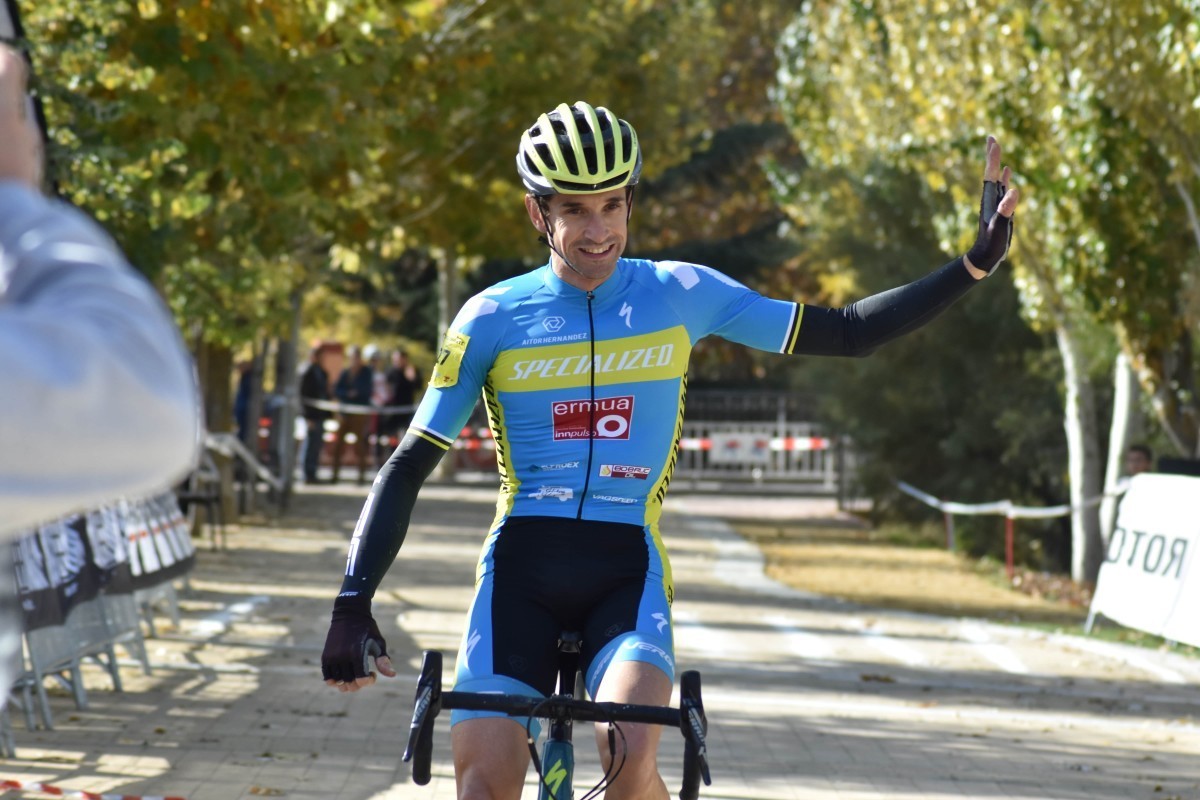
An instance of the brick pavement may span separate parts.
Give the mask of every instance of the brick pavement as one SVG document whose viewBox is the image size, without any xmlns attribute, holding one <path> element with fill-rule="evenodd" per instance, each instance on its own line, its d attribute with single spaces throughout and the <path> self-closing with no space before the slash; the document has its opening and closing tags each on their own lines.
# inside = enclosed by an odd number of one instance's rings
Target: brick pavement
<svg viewBox="0 0 1200 800">
<path fill-rule="evenodd" d="M 677 648 L 681 667 L 702 670 L 715 785 L 701 794 L 711 798 L 1090 798 L 1200 798 L 1200 665 L 1179 656 L 1117 647 L 1096 652 L 1070 637 L 979 623 L 857 608 L 764 582 L 757 553 L 707 516 L 749 509 L 761 516 L 827 514 L 830 509 L 775 497 L 768 501 L 676 495 L 666 525 L 677 581 Z M 298 495 L 288 516 L 270 526 L 234 529 L 226 552 L 201 551 L 178 630 L 159 620 L 160 638 L 147 640 L 154 673 L 145 677 L 132 663 L 121 671 L 128 691 L 113 694 L 103 672 L 88 669 L 89 709 L 78 711 L 64 693 L 54 696 L 55 731 L 17 731 L 17 758 L 0 761 L 0 777 L 50 783 L 79 790 L 220 800 L 275 796 L 306 800 L 443 800 L 454 796 L 446 726 L 438 731 L 432 784 L 414 787 L 399 761 L 421 649 L 442 648 L 452 664 L 484 528 L 493 514 L 490 490 L 430 485 L 416 509 L 410 536 L 375 605 L 402 677 L 353 696 L 339 695 L 320 684 L 318 660 L 328 615 L 363 492 L 357 487 L 314 487 Z M 672 792 L 678 787 L 679 738 L 667 735 L 660 758 Z M 580 747 L 577 798 L 598 777 L 590 748 Z"/>
</svg>

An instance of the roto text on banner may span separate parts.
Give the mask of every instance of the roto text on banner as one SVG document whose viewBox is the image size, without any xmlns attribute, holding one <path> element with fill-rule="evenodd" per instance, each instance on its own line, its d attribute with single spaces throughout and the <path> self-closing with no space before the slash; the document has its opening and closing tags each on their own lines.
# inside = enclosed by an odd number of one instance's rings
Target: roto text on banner
<svg viewBox="0 0 1200 800">
<path fill-rule="evenodd" d="M 1200 478 L 1182 476 L 1145 474 L 1134 477 L 1121 503 L 1117 525 L 1110 540 L 1106 560 L 1101 568 L 1091 610 L 1126 626 L 1146 631 L 1174 641 L 1200 646 L 1200 570 Z"/>
</svg>

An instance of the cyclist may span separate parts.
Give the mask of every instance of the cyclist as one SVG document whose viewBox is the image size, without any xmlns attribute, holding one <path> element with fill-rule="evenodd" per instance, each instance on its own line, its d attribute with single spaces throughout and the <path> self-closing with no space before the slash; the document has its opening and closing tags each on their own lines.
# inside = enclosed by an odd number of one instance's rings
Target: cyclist
<svg viewBox="0 0 1200 800">
<path fill-rule="evenodd" d="M 516 159 L 529 219 L 551 251 L 547 265 L 487 288 L 464 305 L 445 336 L 434 373 L 405 438 L 377 476 L 355 530 L 323 655 L 323 677 L 340 691 L 355 691 L 375 682 L 368 657 L 382 675 L 395 675 L 370 610 L 371 598 L 402 543 L 418 489 L 448 448 L 482 393 L 495 439 L 502 482 L 497 511 L 481 556 L 476 589 L 456 668 L 455 690 L 545 695 L 553 691 L 557 633 L 564 629 L 580 630 L 587 691 L 597 700 L 661 705 L 669 702 L 674 672 L 670 607 L 674 588 L 658 525 L 681 431 L 688 354 L 695 341 L 712 333 L 759 349 L 791 354 L 860 356 L 934 318 L 1004 260 L 1017 198 L 995 140 L 989 136 L 978 238 L 968 253 L 912 283 L 835 310 L 770 299 L 703 265 L 622 258 L 634 194 L 643 164 L 634 127 L 609 111 L 579 102 L 545 113 L 523 134 Z M 523 724 L 481 712 L 452 713 L 452 742 L 460 797 L 517 798 L 529 763 Z M 656 764 L 658 727 L 628 726 L 624 768 L 608 792 L 609 798 L 668 796 Z M 608 765 L 607 738 L 596 730 L 602 758 Z"/>
</svg>

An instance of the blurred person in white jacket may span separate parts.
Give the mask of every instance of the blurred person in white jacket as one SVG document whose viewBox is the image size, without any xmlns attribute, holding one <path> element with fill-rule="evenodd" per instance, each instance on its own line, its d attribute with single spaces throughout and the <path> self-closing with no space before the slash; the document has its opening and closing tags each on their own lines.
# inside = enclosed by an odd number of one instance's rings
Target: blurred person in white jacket
<svg viewBox="0 0 1200 800">
<path fill-rule="evenodd" d="M 168 310 L 147 281 L 134 271 L 102 228 L 79 212 L 41 194 L 42 155 L 40 133 L 30 118 L 25 61 L 12 49 L 0 44 L 0 707 L 21 666 L 21 622 L 9 541 L 40 524 L 123 497 L 136 497 L 173 485 L 195 465 L 200 446 L 201 422 L 194 366 Z"/>
<path fill-rule="evenodd" d="M 40 194 L 41 141 L 28 119 L 25 62 L 16 52 L 0 44 L 0 536 L 10 536 L 38 524 L 109 501 L 166 488 L 189 471 L 197 459 L 201 426 L 193 362 L 169 313 L 151 285 L 131 268 L 107 234 L 84 214 Z"/>
</svg>

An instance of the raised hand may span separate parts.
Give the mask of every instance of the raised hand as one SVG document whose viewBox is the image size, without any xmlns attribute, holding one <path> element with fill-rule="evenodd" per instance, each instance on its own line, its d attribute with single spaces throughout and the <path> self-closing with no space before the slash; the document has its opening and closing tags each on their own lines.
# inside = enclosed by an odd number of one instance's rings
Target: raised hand
<svg viewBox="0 0 1200 800">
<path fill-rule="evenodd" d="M 1013 233 L 1013 216 L 1019 200 L 1019 192 L 1011 184 L 1012 173 L 1010 167 L 1001 167 L 1001 148 L 994 136 L 988 136 L 983 187 L 979 219 L 979 231 L 976 241 L 964 257 L 964 261 L 978 278 L 991 274 L 1005 258 Z"/>
</svg>

